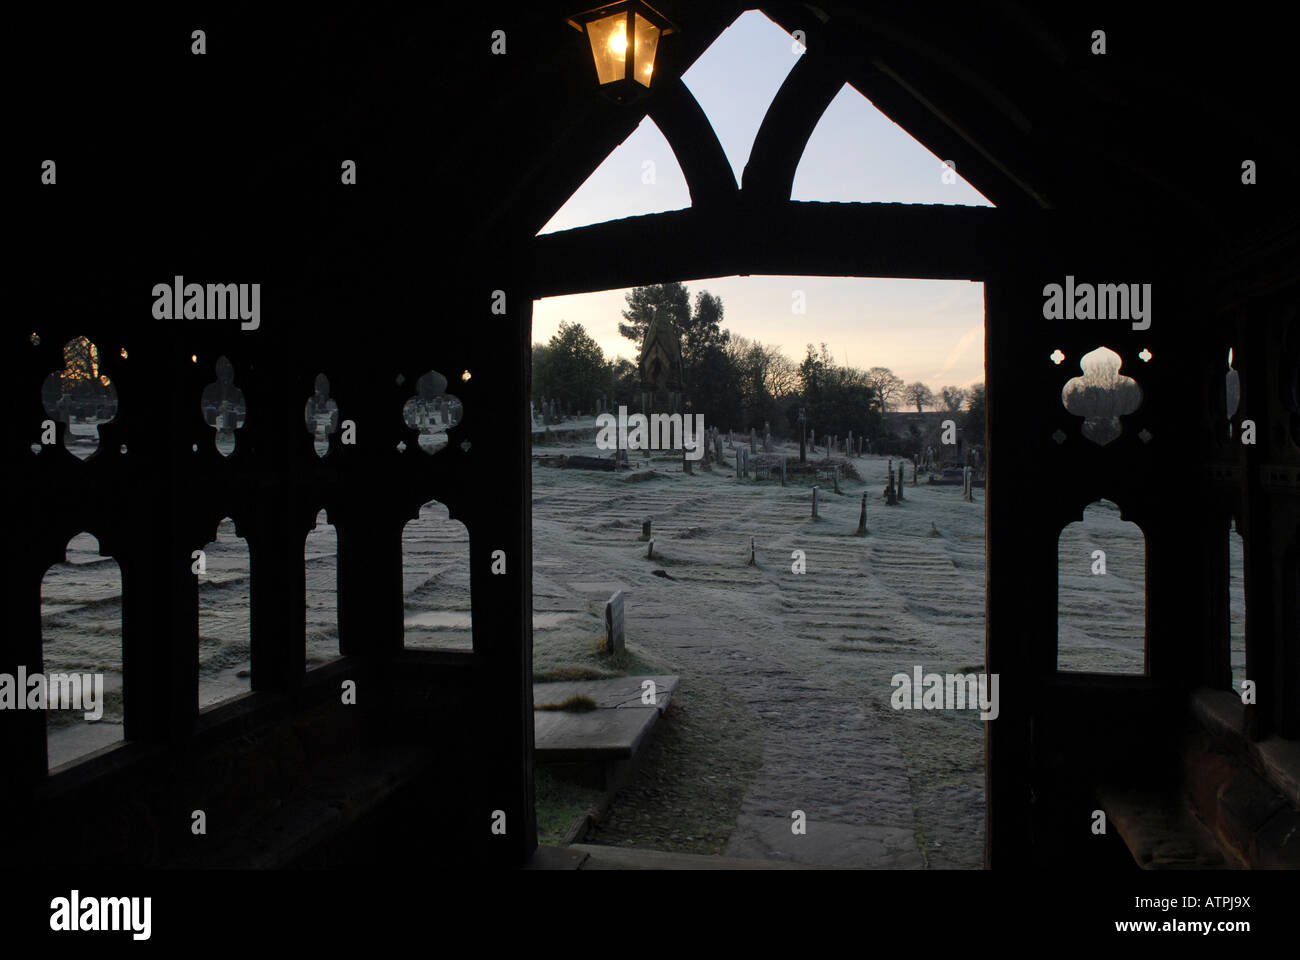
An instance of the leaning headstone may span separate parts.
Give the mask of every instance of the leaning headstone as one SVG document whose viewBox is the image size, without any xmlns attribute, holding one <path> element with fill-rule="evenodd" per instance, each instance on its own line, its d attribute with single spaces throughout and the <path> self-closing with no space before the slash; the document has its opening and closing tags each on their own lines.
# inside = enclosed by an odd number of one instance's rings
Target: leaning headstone
<svg viewBox="0 0 1300 960">
<path fill-rule="evenodd" d="M 652 523 L 651 519 L 649 518 L 643 520 L 642 528 L 641 541 L 649 541 L 652 535 L 651 533 Z"/>
<path fill-rule="evenodd" d="M 612 654 L 622 652 L 625 648 L 624 592 L 620 590 L 614 593 L 607 602 L 605 606 L 605 645 L 604 652 Z"/>
<path fill-rule="evenodd" d="M 819 487 L 815 484 L 812 488 L 812 519 L 818 519 L 818 495 Z"/>
<path fill-rule="evenodd" d="M 867 516 L 867 493 L 864 492 L 862 495 L 860 517 L 857 531 L 857 535 L 862 536 L 867 534 L 866 518 Z"/>
</svg>

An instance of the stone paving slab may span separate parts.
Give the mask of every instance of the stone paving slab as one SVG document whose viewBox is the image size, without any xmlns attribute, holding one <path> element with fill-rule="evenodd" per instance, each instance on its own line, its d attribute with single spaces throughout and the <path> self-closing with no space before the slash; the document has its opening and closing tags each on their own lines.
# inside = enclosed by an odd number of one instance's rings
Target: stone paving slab
<svg viewBox="0 0 1300 960">
<path fill-rule="evenodd" d="M 582 695 L 588 696 L 603 709 L 621 709 L 650 707 L 642 702 L 642 683 L 647 680 L 655 682 L 655 706 L 660 714 L 665 711 L 672 696 L 679 684 L 679 677 L 671 675 L 633 676 L 590 681 L 565 681 L 533 684 L 533 701 L 535 705 L 550 703 L 561 703 L 572 697 Z"/>
<path fill-rule="evenodd" d="M 726 849 L 726 856 L 755 860 L 780 860 L 819 866 L 876 869 L 921 869 L 923 864 L 913 831 L 909 828 L 824 822 L 808 819 L 805 835 L 793 835 L 789 818 L 761 817 L 741 814 Z"/>
<path fill-rule="evenodd" d="M 559 703 L 573 696 L 587 695 L 599 704 L 599 709 L 585 712 L 553 710 L 534 710 L 536 761 L 542 763 L 601 762 L 632 759 L 644 742 L 650 730 L 666 708 L 679 683 L 678 676 L 661 675 L 649 677 L 629 677 L 590 681 L 569 681 L 533 684 L 534 704 Z M 656 683 L 656 705 L 641 704 L 642 682 L 648 679 Z"/>
<path fill-rule="evenodd" d="M 660 715 L 656 707 L 647 707 L 597 710 L 584 713 L 557 711 L 536 711 L 534 715 L 536 762 L 541 763 L 604 761 L 631 759 Z"/>
</svg>

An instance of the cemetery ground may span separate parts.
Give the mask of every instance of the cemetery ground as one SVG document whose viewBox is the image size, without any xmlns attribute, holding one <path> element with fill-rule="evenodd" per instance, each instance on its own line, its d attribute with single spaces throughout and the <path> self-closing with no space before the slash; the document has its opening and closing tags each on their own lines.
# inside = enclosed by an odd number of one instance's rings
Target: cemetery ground
<svg viewBox="0 0 1300 960">
<path fill-rule="evenodd" d="M 913 484 L 909 463 L 904 502 L 891 508 L 883 502 L 887 457 L 849 458 L 862 480 L 841 478 L 839 495 L 822 479 L 817 520 L 811 518 L 811 479 L 736 479 L 731 445 L 725 463 L 684 475 L 679 454 L 632 453 L 633 469 L 617 473 L 542 466 L 562 454 L 597 455 L 589 432 L 535 436 L 533 478 L 534 660 L 536 680 L 610 672 L 680 675 L 681 685 L 647 749 L 633 783 L 621 792 L 585 842 L 854 867 L 979 868 L 983 861 L 984 726 L 975 710 L 894 710 L 891 677 L 920 665 L 926 673 L 970 673 L 984 670 L 985 490 L 968 503 L 957 486 Z M 1080 555 L 1084 575 L 1097 540 L 1108 550 L 1108 577 L 1062 576 L 1062 643 L 1069 639 L 1080 668 L 1142 669 L 1142 551 L 1112 511 L 1101 511 L 1096 529 L 1063 533 L 1063 552 Z M 543 844 L 555 842 L 590 799 L 538 767 L 538 804 Z M 626 595 L 626 655 L 617 662 L 600 653 L 605 599 L 620 588 Z M 867 537 L 856 536 L 862 492 L 868 493 Z M 656 543 L 652 560 L 639 536 L 648 517 Z M 807 815 L 807 835 L 790 830 L 796 809 Z M 805 551 L 807 572 L 792 573 L 792 551 Z M 750 537 L 756 538 L 756 565 L 748 565 Z M 797 462 L 797 446 L 776 449 Z"/>
<path fill-rule="evenodd" d="M 811 483 L 739 480 L 726 464 L 684 475 L 677 455 L 651 460 L 648 480 L 643 466 L 621 474 L 535 466 L 534 471 L 534 614 L 569 608 L 587 617 L 534 628 L 534 663 L 538 675 L 569 666 L 599 666 L 602 602 L 616 589 L 626 590 L 628 655 L 644 665 L 633 672 L 678 674 L 682 684 L 647 751 L 634 784 L 623 791 L 588 840 L 674 851 L 801 860 L 847 866 L 978 867 L 983 847 L 983 727 L 976 714 L 892 710 L 890 677 L 920 663 L 927 671 L 962 672 L 983 669 L 983 504 L 961 502 L 959 487 L 909 487 L 903 506 L 885 507 L 879 498 L 887 465 L 884 458 L 853 459 L 869 482 L 842 481 L 838 497 L 822 482 L 818 521 L 811 520 Z M 535 446 L 537 456 L 597 452 L 589 441 Z M 855 536 L 862 490 L 869 491 L 868 537 Z M 796 837 L 789 827 L 795 809 L 807 815 L 808 835 Z M 639 539 L 644 518 L 651 518 L 655 559 Z M 807 573 L 791 573 L 794 549 L 806 551 Z M 750 536 L 756 538 L 756 565 L 748 566 Z"/>
</svg>

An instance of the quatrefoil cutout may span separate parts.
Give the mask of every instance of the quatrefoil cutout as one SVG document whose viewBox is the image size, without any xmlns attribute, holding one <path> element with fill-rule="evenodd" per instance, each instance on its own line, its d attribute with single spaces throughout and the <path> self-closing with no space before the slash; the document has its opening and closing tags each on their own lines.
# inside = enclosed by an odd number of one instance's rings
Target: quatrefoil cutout
<svg viewBox="0 0 1300 960">
<path fill-rule="evenodd" d="M 461 401 L 453 395 L 446 393 L 447 377 L 431 369 L 416 380 L 416 395 L 407 400 L 403 408 L 403 419 L 407 426 L 419 431 L 419 447 L 424 453 L 432 455 L 446 447 L 448 442 L 448 430 L 459 423 L 463 415 L 463 407 Z"/>
<path fill-rule="evenodd" d="M 1122 432 L 1120 417 L 1133 413 L 1142 405 L 1142 391 L 1136 380 L 1120 373 L 1122 359 L 1117 353 L 1103 346 L 1084 355 L 1080 360 L 1080 368 L 1085 375 L 1068 380 L 1062 391 L 1062 402 L 1068 412 L 1084 419 L 1081 430 L 1084 437 L 1100 446 L 1105 446 L 1119 437 Z"/>
<path fill-rule="evenodd" d="M 313 446 L 318 457 L 325 457 L 329 450 L 329 437 L 339 429 L 339 415 L 337 402 L 329 398 L 329 381 L 325 374 L 321 373 L 315 378 L 313 395 L 306 402 L 304 413 L 305 424 L 308 431 L 314 437 Z"/>
<path fill-rule="evenodd" d="M 216 430 L 215 446 L 222 457 L 228 457 L 234 452 L 236 444 L 235 431 L 244 425 L 246 411 L 243 391 L 234 385 L 234 367 L 225 356 L 220 356 L 215 365 L 216 381 L 206 386 L 201 394 L 201 406 L 206 423 Z"/>
<path fill-rule="evenodd" d="M 100 355 L 97 347 L 83 335 L 68 342 L 63 349 L 64 369 L 49 374 L 42 384 L 42 400 L 45 411 L 50 418 L 67 424 L 63 443 L 70 453 L 84 461 L 97 452 L 100 444 L 99 427 L 115 419 L 118 407 L 117 390 L 100 368 Z"/>
</svg>

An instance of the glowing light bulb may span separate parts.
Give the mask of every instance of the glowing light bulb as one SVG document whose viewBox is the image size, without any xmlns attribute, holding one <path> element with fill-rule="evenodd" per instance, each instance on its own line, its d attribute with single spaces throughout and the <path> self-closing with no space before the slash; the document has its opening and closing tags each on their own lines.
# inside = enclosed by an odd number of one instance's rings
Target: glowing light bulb
<svg viewBox="0 0 1300 960">
<path fill-rule="evenodd" d="M 609 42 L 610 51 L 623 56 L 626 52 L 627 42 L 626 28 L 624 27 L 611 35 Z"/>
</svg>

